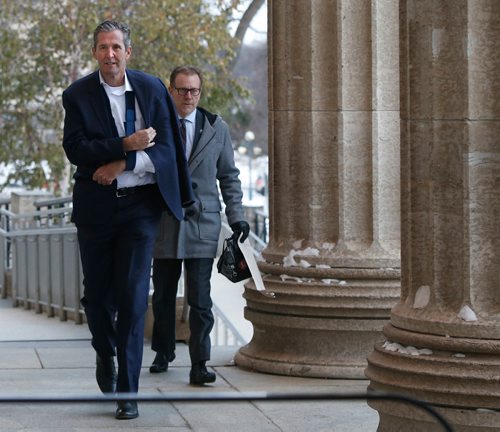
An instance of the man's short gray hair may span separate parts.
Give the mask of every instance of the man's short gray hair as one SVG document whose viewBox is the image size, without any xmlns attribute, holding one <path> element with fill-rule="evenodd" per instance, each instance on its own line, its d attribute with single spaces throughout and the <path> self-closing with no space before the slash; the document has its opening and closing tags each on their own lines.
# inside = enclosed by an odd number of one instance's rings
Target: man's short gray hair
<svg viewBox="0 0 500 432">
<path fill-rule="evenodd" d="M 104 32 L 111 32 L 116 30 L 120 30 L 122 32 L 125 49 L 127 49 L 131 46 L 130 29 L 126 24 L 114 21 L 106 20 L 97 26 L 95 30 L 93 35 L 94 49 L 97 45 L 97 41 L 99 33 Z"/>
</svg>

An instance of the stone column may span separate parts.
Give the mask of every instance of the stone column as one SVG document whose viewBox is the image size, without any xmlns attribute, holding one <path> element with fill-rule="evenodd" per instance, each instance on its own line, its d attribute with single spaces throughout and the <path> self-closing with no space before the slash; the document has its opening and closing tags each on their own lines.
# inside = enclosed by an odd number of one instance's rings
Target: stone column
<svg viewBox="0 0 500 432">
<path fill-rule="evenodd" d="M 367 356 L 371 351 L 400 294 L 400 236 L 398 52 L 398 17 L 397 0 L 270 0 L 268 4 L 270 172 L 270 241 L 259 264 L 267 290 L 275 293 L 274 299 L 255 292 L 253 282 L 247 283 L 244 295 L 247 301 L 245 316 L 254 326 L 253 340 L 236 355 L 236 364 L 260 371 L 289 375 L 340 378 L 362 378 Z"/>
<path fill-rule="evenodd" d="M 402 298 L 392 311 L 390 323 L 384 330 L 387 341 L 376 345 L 368 360 L 367 376 L 373 389 L 403 393 L 417 397 L 436 405 L 457 431 L 500 431 L 500 228 L 500 6 L 498 0 L 407 0 L 401 2 L 401 33 L 402 181 Z M 380 413 L 379 431 L 435 431 L 442 430 L 420 411 L 384 403 L 370 403 Z"/>
</svg>

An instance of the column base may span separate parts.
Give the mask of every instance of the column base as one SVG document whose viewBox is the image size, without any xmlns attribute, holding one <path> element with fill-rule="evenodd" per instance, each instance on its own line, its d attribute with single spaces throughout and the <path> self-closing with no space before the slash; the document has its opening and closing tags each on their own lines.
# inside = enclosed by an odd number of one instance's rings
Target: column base
<svg viewBox="0 0 500 432">
<path fill-rule="evenodd" d="M 396 328 L 389 323 L 383 332 L 390 340 L 384 343 L 376 343 L 374 351 L 368 356 L 368 366 L 365 372 L 370 382 L 370 389 L 380 391 L 407 395 L 432 404 L 440 411 L 457 431 L 500 431 L 500 352 L 497 340 L 454 338 L 447 336 L 429 335 Z M 443 429 L 433 425 L 428 415 L 416 409 L 392 405 L 386 402 L 372 401 L 368 404 L 378 411 L 380 416 L 379 432 L 406 431 L 439 431 Z"/>
<path fill-rule="evenodd" d="M 423 431 L 428 432 L 443 432 L 443 426 L 428 413 L 423 410 L 408 404 L 392 402 L 369 401 L 368 405 L 372 408 L 378 411 L 380 421 L 376 432 L 419 432 Z M 444 407 L 433 407 L 439 412 L 453 429 L 454 432 L 500 432 L 500 411 L 496 411 L 465 409 L 456 409 Z"/>
<path fill-rule="evenodd" d="M 246 308 L 245 316 L 254 325 L 254 334 L 250 343 L 239 350 L 235 358 L 236 365 L 257 371 L 275 374 L 306 377 L 354 379 L 365 379 L 366 358 L 376 342 L 382 339 L 382 328 L 386 321 L 377 319 L 317 318 L 266 314 Z"/>
<path fill-rule="evenodd" d="M 234 360 L 237 365 L 257 371 L 275 374 L 322 378 L 365 379 L 366 359 L 376 342 L 383 340 L 382 329 L 389 319 L 391 310 L 400 295 L 399 268 L 325 268 L 317 266 L 309 268 L 286 267 L 259 261 L 259 268 L 264 274 L 265 289 L 274 296 L 264 295 L 256 290 L 253 279 L 246 283 L 244 297 L 246 301 L 245 318 L 252 323 L 254 329 L 252 341 L 238 352 Z"/>
</svg>

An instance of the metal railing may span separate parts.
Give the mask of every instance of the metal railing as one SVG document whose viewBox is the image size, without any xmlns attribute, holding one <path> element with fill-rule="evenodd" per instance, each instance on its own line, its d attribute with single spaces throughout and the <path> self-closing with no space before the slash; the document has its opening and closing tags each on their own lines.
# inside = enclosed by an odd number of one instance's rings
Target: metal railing
<svg viewBox="0 0 500 432">
<path fill-rule="evenodd" d="M 8 210 L 9 201 L 5 201 L 0 209 L 0 288 L 3 299 L 8 296 L 5 280 L 7 271 L 11 273 L 11 295 L 14 306 L 32 309 L 39 313 L 46 313 L 49 317 L 58 316 L 61 321 L 72 320 L 79 325 L 85 321 L 85 315 L 80 303 L 83 293 L 83 277 L 79 253 L 76 228 L 71 221 L 71 197 L 38 200 L 33 203 L 36 211 L 20 214 L 16 214 Z M 247 342 L 236 328 L 225 315 L 221 309 L 214 305 L 215 322 L 212 337 L 213 344 L 219 346 L 236 345 L 241 346 Z M 256 255 L 266 245 L 252 233 L 251 242 L 256 249 Z M 231 232 L 229 226 L 224 223 L 223 232 Z M 185 295 L 181 279 L 180 296 Z"/>
<path fill-rule="evenodd" d="M 214 317 L 214 326 L 211 333 L 211 342 L 213 346 L 241 346 L 246 345 L 247 342 L 240 332 L 226 316 L 218 306 L 214 303 L 212 308 Z"/>
<path fill-rule="evenodd" d="M 72 209 L 70 205 L 71 199 L 57 199 L 62 203 L 56 208 L 52 208 L 52 200 L 35 202 L 36 211 L 20 214 L 16 214 L 6 210 L 2 212 L 9 219 L 10 229 L 5 234 L 5 238 L 11 247 L 8 258 L 11 262 L 12 284 L 12 298 L 15 306 L 22 306 L 26 309 L 33 309 L 39 313 L 45 312 L 49 316 L 58 315 L 59 319 L 64 321 L 71 317 L 76 323 L 82 323 L 84 319 L 84 312 L 80 305 L 80 299 L 83 294 L 82 275 L 77 241 L 76 228 L 70 221 Z"/>
<path fill-rule="evenodd" d="M 267 244 L 268 240 L 269 226 L 269 219 L 267 214 L 262 210 L 255 210 L 253 216 L 249 222 L 252 230 L 256 237 L 258 237 L 263 243 Z"/>
<path fill-rule="evenodd" d="M 10 266 L 10 241 L 8 235 L 8 231 L 0 227 L 0 298 L 7 298 L 7 283 L 8 273 Z"/>
<path fill-rule="evenodd" d="M 10 230 L 10 220 L 9 218 L 10 198 L 1 198 L 0 201 L 0 297 L 5 299 L 7 294 L 6 279 L 6 274 L 11 265 L 10 258 L 11 254 L 10 247 L 11 249 L 10 240 L 7 234 Z"/>
</svg>

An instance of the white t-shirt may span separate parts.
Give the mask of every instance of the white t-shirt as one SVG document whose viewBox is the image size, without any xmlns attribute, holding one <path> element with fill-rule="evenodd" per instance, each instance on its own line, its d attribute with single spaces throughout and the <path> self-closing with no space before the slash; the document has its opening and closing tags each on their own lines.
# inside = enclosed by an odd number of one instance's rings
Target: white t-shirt
<svg viewBox="0 0 500 432">
<path fill-rule="evenodd" d="M 129 187 L 154 183 L 157 182 L 154 175 L 155 171 L 154 166 L 148 154 L 143 151 L 136 151 L 136 164 L 134 170 L 130 171 L 125 171 L 117 177 L 118 188 Z M 118 87 L 109 86 L 103 79 L 99 71 L 100 81 L 109 99 L 111 110 L 119 136 L 122 137 L 126 136 L 124 127 L 125 117 L 125 91 L 134 91 L 125 74 L 125 84 Z M 136 131 L 144 128 L 144 120 L 136 98 L 135 99 L 135 110 L 136 114 L 135 127 Z"/>
</svg>

